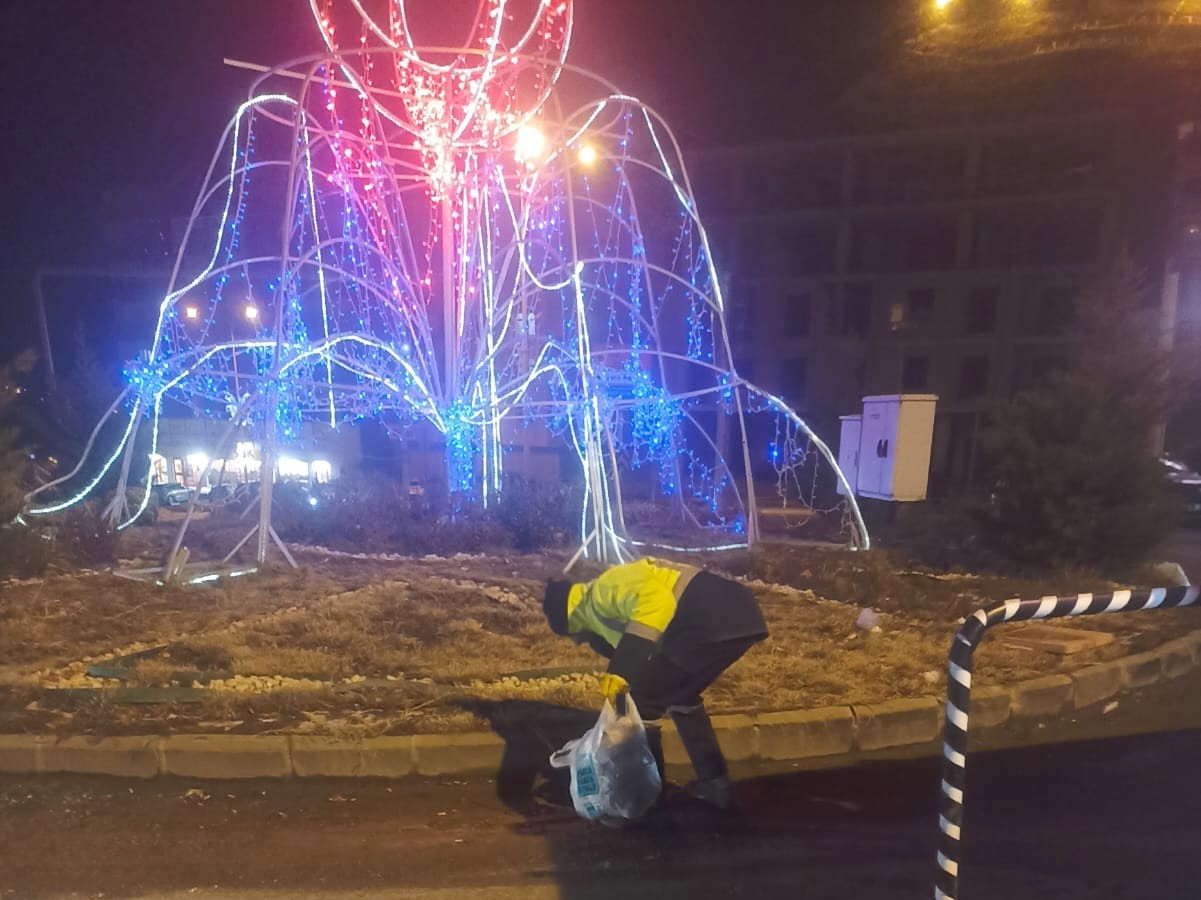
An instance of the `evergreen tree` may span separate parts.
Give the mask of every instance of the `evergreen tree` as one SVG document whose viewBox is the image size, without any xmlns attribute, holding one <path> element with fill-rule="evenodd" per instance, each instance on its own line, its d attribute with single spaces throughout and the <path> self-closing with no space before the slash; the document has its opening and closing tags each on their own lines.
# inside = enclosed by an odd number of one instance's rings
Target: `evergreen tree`
<svg viewBox="0 0 1201 900">
<path fill-rule="evenodd" d="M 1163 540 L 1172 522 L 1163 469 L 1154 451 L 1154 436 L 1168 409 L 1171 392 L 1166 359 L 1158 346 L 1158 309 L 1145 302 L 1149 292 L 1128 259 L 1122 256 L 1104 279 L 1099 279 L 1081 297 L 1078 305 L 1079 347 L 1069 367 L 1033 389 L 1019 394 L 996 413 L 983 441 L 992 467 L 995 488 L 983 516 L 989 543 L 1015 560 L 1043 565 L 1120 566 L 1140 562 Z"/>
<path fill-rule="evenodd" d="M 22 476 L 26 469 L 28 451 L 24 443 L 18 416 L 20 400 L 25 390 L 22 380 L 33 368 L 35 357 L 32 353 L 25 353 L 0 368 L 0 525 L 11 523 L 21 511 L 25 491 Z"/>
</svg>

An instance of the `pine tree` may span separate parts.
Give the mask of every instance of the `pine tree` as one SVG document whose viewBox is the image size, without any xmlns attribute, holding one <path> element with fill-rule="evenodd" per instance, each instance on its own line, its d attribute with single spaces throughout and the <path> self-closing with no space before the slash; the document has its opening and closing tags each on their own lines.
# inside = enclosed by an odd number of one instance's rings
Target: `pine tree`
<svg viewBox="0 0 1201 900">
<path fill-rule="evenodd" d="M 22 430 L 18 421 L 18 408 L 20 399 L 25 389 L 21 382 L 34 366 L 35 358 L 32 353 L 25 353 L 0 368 L 0 525 L 11 523 L 21 511 L 24 498 L 24 488 L 21 474 L 25 471 L 28 452 L 22 440 Z"/>
<path fill-rule="evenodd" d="M 1149 292 L 1133 266 L 1123 257 L 1082 295 L 1078 307 L 1080 346 L 1070 367 L 1034 389 L 1019 394 L 996 413 L 984 440 L 996 487 L 982 515 L 991 544 L 1015 560 L 1045 565 L 1121 566 L 1141 562 L 1163 539 L 1172 522 L 1163 470 L 1153 448 L 1154 431 L 1167 412 L 1170 398 L 1167 360 L 1158 349 L 1158 311 L 1144 302 Z"/>
</svg>

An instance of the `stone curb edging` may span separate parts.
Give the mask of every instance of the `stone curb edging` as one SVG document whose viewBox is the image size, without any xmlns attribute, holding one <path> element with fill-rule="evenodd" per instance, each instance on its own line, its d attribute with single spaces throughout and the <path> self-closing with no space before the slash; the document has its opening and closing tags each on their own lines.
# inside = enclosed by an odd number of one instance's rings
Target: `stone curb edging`
<svg viewBox="0 0 1201 900">
<path fill-rule="evenodd" d="M 0 734 L 0 774 L 75 773 L 146 779 L 162 775 L 204 779 L 439 776 L 496 773 L 505 759 L 507 743 L 492 731 L 451 734 L 426 734 L 353 740 L 301 735 L 197 735 L 92 737 L 79 735 L 56 740 L 48 735 Z M 942 731 L 944 714 L 942 697 L 919 697 L 859 705 L 742 715 L 717 715 L 712 718 L 724 753 L 731 762 L 800 760 L 909 746 L 935 745 Z M 1183 676 L 1201 664 L 1201 630 L 1169 641 L 1152 651 L 1004 687 L 981 688 L 972 694 L 971 725 L 982 728 L 1093 707 L 1127 691 Z M 661 725 L 665 762 L 670 765 L 689 763 L 681 741 L 669 721 Z"/>
</svg>

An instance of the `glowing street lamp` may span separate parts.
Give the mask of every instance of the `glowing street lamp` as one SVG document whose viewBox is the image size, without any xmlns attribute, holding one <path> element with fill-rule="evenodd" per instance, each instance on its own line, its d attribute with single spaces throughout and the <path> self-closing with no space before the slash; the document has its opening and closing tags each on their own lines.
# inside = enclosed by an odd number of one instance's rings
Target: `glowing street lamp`
<svg viewBox="0 0 1201 900">
<path fill-rule="evenodd" d="M 595 148 L 591 145 L 586 144 L 581 147 L 578 153 L 579 162 L 586 167 L 592 166 L 598 158 L 598 154 Z"/>
<path fill-rule="evenodd" d="M 531 165 L 535 164 L 543 158 L 547 149 L 547 140 L 541 129 L 534 125 L 528 123 L 518 128 L 515 147 L 515 154 L 518 161 Z"/>
<path fill-rule="evenodd" d="M 947 9 L 955 0 L 934 0 L 935 8 L 941 11 Z"/>
<path fill-rule="evenodd" d="M 199 310 L 197 306 L 193 305 L 187 305 L 184 311 L 186 321 L 195 321 L 199 319 Z"/>
<path fill-rule="evenodd" d="M 251 304 L 247 304 L 244 310 L 245 318 L 249 321 L 257 321 L 259 315 L 259 311 L 255 305 Z"/>
</svg>

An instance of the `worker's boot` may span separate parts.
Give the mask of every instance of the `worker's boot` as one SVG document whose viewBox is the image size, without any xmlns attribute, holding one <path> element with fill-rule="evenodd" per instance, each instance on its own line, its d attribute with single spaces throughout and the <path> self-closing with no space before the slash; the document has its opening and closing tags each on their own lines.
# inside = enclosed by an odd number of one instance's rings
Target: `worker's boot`
<svg viewBox="0 0 1201 900">
<path fill-rule="evenodd" d="M 732 804 L 732 794 L 726 761 L 721 751 L 716 734 L 703 704 L 688 707 L 670 707 L 669 713 L 698 778 L 689 788 L 690 794 L 706 803 L 720 809 L 728 809 Z"/>
</svg>

